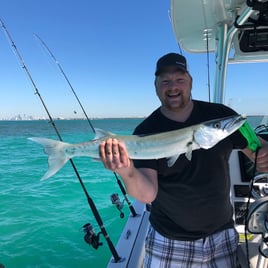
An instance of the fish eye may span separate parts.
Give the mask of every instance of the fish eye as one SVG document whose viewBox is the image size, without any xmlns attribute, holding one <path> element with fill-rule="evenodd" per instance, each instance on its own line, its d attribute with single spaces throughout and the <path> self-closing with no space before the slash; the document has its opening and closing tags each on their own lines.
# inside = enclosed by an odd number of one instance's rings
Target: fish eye
<svg viewBox="0 0 268 268">
<path fill-rule="evenodd" d="M 214 126 L 214 128 L 219 129 L 221 128 L 221 124 L 219 123 L 215 123 Z"/>
</svg>

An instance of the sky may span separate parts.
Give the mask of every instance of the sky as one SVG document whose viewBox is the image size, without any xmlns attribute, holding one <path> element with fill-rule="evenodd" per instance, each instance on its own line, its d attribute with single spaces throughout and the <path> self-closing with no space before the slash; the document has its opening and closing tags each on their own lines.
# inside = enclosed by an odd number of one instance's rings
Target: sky
<svg viewBox="0 0 268 268">
<path fill-rule="evenodd" d="M 48 0 L 44 1 L 36 0 L 1 0 L 0 16 L 11 36 L 44 102 L 52 117 L 83 117 L 83 113 L 77 101 L 54 60 L 46 51 L 34 34 L 40 36 L 55 56 L 74 89 L 89 118 L 102 117 L 140 117 L 147 116 L 160 105 L 153 86 L 156 60 L 163 55 L 170 52 L 180 52 L 172 27 L 169 16 L 170 2 L 166 0 L 140 0 L 130 1 L 126 0 L 104 1 L 82 0 Z M 45 110 L 40 101 L 30 80 L 13 50 L 2 28 L 0 28 L 0 118 L 10 118 L 19 114 L 37 117 L 47 117 Z M 267 71 L 268 63 L 262 64 L 231 65 L 228 69 L 225 102 L 241 113 L 267 113 L 268 96 L 267 91 L 268 80 Z M 192 54 L 182 51 L 187 59 L 190 71 L 193 77 L 193 99 L 208 100 L 208 81 L 207 54 Z M 213 64 L 216 56 L 211 52 L 210 57 L 210 80 L 213 96 L 214 75 Z"/>
</svg>

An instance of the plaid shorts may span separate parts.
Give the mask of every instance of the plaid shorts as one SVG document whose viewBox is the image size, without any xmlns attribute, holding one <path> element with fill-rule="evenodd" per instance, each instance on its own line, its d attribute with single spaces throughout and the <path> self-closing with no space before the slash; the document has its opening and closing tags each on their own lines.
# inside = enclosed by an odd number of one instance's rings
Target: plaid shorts
<svg viewBox="0 0 268 268">
<path fill-rule="evenodd" d="M 236 252 L 238 243 L 238 235 L 235 229 L 227 229 L 204 238 L 192 241 L 183 241 L 173 240 L 166 238 L 161 235 L 150 226 L 147 236 L 145 247 L 146 251 L 144 263 L 144 267 L 149 268 L 191 268 L 237 268 L 237 256 Z"/>
</svg>

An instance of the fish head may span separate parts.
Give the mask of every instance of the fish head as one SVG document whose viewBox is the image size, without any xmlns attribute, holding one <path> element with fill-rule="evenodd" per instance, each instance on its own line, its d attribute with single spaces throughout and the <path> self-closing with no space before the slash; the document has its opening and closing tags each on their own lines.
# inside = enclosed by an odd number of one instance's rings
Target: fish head
<svg viewBox="0 0 268 268">
<path fill-rule="evenodd" d="M 208 149 L 212 147 L 225 138 L 230 135 L 238 129 L 245 123 L 246 119 L 246 117 L 241 115 L 233 115 L 235 116 L 231 116 L 213 120 L 205 122 L 199 125 L 199 126 L 194 132 L 194 139 L 195 141 L 201 148 Z"/>
</svg>

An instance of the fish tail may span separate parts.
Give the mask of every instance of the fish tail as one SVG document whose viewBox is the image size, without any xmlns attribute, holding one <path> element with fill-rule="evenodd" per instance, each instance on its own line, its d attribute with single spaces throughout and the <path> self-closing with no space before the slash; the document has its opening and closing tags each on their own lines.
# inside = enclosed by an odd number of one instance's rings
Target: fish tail
<svg viewBox="0 0 268 268">
<path fill-rule="evenodd" d="M 35 137 L 30 137 L 32 138 L 28 138 L 28 139 L 33 141 L 42 145 L 44 149 L 44 151 L 48 156 L 48 169 L 47 171 L 41 179 L 41 180 L 45 180 L 52 176 L 53 175 L 62 168 L 69 159 L 68 155 L 66 154 L 64 148 L 69 144 L 63 142 L 45 138 Z"/>
</svg>

